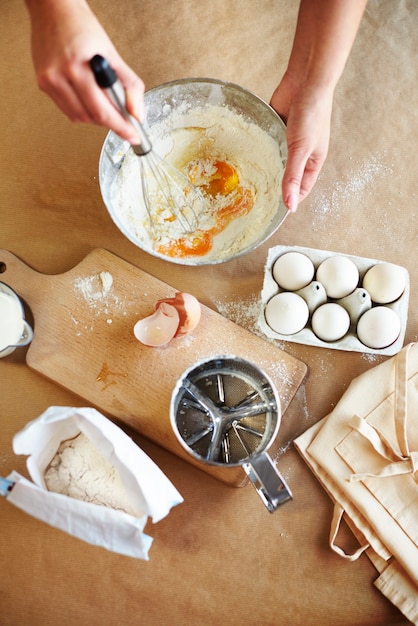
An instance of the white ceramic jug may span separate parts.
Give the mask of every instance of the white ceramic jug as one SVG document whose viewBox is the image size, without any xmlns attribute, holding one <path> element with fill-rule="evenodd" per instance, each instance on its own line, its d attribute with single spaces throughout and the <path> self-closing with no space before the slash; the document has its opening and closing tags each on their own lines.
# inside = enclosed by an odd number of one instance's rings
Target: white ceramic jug
<svg viewBox="0 0 418 626">
<path fill-rule="evenodd" d="M 16 293 L 4 283 L 0 283 L 0 358 L 10 354 L 19 346 L 24 346 L 30 343 L 33 337 L 33 332 L 31 327 L 24 317 L 24 311 L 22 303 Z"/>
</svg>

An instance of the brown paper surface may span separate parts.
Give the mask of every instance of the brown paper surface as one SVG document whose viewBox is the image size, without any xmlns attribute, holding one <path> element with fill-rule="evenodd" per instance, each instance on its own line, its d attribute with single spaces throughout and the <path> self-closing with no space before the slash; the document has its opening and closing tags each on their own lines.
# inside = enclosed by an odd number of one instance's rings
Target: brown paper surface
<svg viewBox="0 0 418 626">
<path fill-rule="evenodd" d="M 0 24 L 1 143 L 0 207 L 0 248 L 7 248 L 42 273 L 61 273 L 75 266 L 93 247 L 103 247 L 183 291 L 190 291 L 205 304 L 251 330 L 255 330 L 267 250 L 274 245 L 299 245 L 389 261 L 407 267 L 412 282 L 405 344 L 417 340 L 417 207 L 416 186 L 418 131 L 417 106 L 418 6 L 415 0 L 370 0 L 355 45 L 336 93 L 329 156 L 313 193 L 266 244 L 247 256 L 220 266 L 187 268 L 157 260 L 137 249 L 118 232 L 103 206 L 97 180 L 98 157 L 106 130 L 72 124 L 36 86 L 30 57 L 29 26 L 23 2 L 3 2 Z M 185 502 L 151 529 L 155 541 L 146 564 L 87 545 L 24 514 L 2 498 L 0 505 L 2 528 L 0 543 L 0 623 L 9 626 L 148 624 L 257 625 L 365 626 L 408 623 L 372 584 L 377 572 L 365 556 L 354 563 L 346 563 L 327 547 L 332 504 L 292 445 L 293 439 L 330 412 L 353 378 L 386 358 L 281 342 L 279 346 L 309 365 L 309 375 L 284 417 L 272 454 L 292 490 L 295 499 L 271 516 L 250 486 L 240 489 L 229 487 L 138 435 L 133 435 L 184 496 Z M 123 56 L 142 77 L 148 87 L 180 77 L 205 76 L 234 81 L 268 100 L 285 68 L 292 41 L 298 4 L 297 0 L 263 0 L 259 2 L 178 0 L 171 3 L 154 0 L 110 2 L 94 0 L 91 4 Z M 83 401 L 27 368 L 24 349 L 0 361 L 1 391 L 0 399 L 1 431 L 0 476 L 14 469 L 26 475 L 24 459 L 13 454 L 10 440 L 17 431 L 52 405 L 81 406 Z"/>
</svg>

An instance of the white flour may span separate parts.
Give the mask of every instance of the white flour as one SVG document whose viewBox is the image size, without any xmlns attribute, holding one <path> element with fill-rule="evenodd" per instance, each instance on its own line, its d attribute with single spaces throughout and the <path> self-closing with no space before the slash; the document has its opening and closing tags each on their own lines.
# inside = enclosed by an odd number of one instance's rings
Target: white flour
<svg viewBox="0 0 418 626">
<path fill-rule="evenodd" d="M 329 229 L 329 220 L 333 216 L 338 220 L 342 219 L 342 214 L 353 211 L 353 201 L 360 197 L 365 199 L 373 194 L 378 180 L 393 174 L 393 168 L 386 164 L 387 156 L 378 154 L 370 157 L 368 161 L 354 163 L 352 169 L 340 180 L 334 180 L 329 188 L 321 189 L 319 185 L 312 191 L 312 211 L 313 215 L 312 228 L 317 229 L 319 225 Z"/>
<path fill-rule="evenodd" d="M 77 328 L 77 336 L 81 336 L 82 332 L 93 332 L 95 329 L 95 319 L 99 319 L 106 315 L 106 323 L 110 326 L 113 322 L 113 316 L 126 316 L 126 309 L 128 305 L 125 296 L 119 296 L 115 289 L 113 275 L 107 271 L 102 271 L 98 273 L 83 277 L 78 277 L 73 280 L 73 285 L 76 295 L 88 305 L 89 311 L 88 317 L 82 313 L 83 307 L 77 307 L 71 315 L 71 320 Z"/>
<path fill-rule="evenodd" d="M 262 236 L 278 209 L 283 166 L 279 145 L 270 135 L 255 124 L 249 122 L 226 107 L 209 105 L 184 112 L 179 109 L 167 117 L 164 122 L 151 128 L 150 135 L 156 152 L 176 168 L 186 171 L 189 163 L 198 160 L 219 160 L 232 165 L 238 173 L 240 186 L 250 190 L 254 197 L 254 205 L 248 214 L 234 220 L 219 234 L 215 236 L 212 250 L 205 256 L 205 260 L 226 258 L 248 248 Z M 184 235 L 177 220 L 165 222 L 163 227 L 158 220 L 158 233 L 151 231 L 148 214 L 144 205 L 139 169 L 139 158 L 130 150 L 126 155 L 112 189 L 112 199 L 118 219 L 125 230 L 145 249 L 151 251 L 158 245 L 163 245 Z M 226 198 L 219 195 L 212 201 L 206 200 L 206 208 L 199 224 L 199 230 L 206 230 L 213 225 L 213 210 L 221 207 Z"/>
<path fill-rule="evenodd" d="M 73 498 L 123 511 L 132 515 L 138 515 L 131 505 L 117 469 L 107 461 L 84 434 L 80 433 L 76 438 L 62 442 L 56 454 L 49 465 L 44 476 L 45 482 L 49 491 L 60 493 Z"/>
<path fill-rule="evenodd" d="M 258 326 L 258 320 L 262 304 L 260 296 L 253 296 L 247 299 L 239 298 L 235 300 L 226 300 L 222 301 L 218 300 L 214 301 L 217 310 L 220 314 L 257 335 L 264 338 L 264 335 Z"/>
<path fill-rule="evenodd" d="M 74 281 L 74 285 L 80 292 L 86 301 L 90 304 L 106 297 L 112 288 L 113 278 L 111 274 L 105 270 L 101 272 L 84 278 L 79 278 Z"/>
</svg>

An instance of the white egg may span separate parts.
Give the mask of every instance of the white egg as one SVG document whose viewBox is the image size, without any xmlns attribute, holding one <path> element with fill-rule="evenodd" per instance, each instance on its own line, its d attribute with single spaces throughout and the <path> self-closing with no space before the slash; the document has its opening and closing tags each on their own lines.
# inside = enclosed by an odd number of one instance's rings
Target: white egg
<svg viewBox="0 0 418 626">
<path fill-rule="evenodd" d="M 273 266 L 273 276 L 275 280 L 282 289 L 291 291 L 295 291 L 304 287 L 312 281 L 315 270 L 313 263 L 309 257 L 302 253 L 295 251 L 291 251 L 280 256 L 275 262 Z"/>
<path fill-rule="evenodd" d="M 357 327 L 357 335 L 360 341 L 369 348 L 382 349 L 389 346 L 397 340 L 401 330 L 401 322 L 397 313 L 388 307 L 382 306 L 377 306 L 367 311 L 360 317 Z"/>
<path fill-rule="evenodd" d="M 316 336 L 325 341 L 332 342 L 341 339 L 348 331 L 350 324 L 350 317 L 347 311 L 341 306 L 335 303 L 327 303 L 317 308 L 312 317 L 312 328 Z"/>
<path fill-rule="evenodd" d="M 329 298 L 342 298 L 348 295 L 357 287 L 359 280 L 359 272 L 355 263 L 347 257 L 341 256 L 336 256 L 325 259 L 320 265 L 317 270 L 316 279 L 323 284 Z"/>
<path fill-rule="evenodd" d="M 379 304 L 385 304 L 393 302 L 399 298 L 405 290 L 406 284 L 406 275 L 405 271 L 402 267 L 389 263 L 382 262 L 375 265 L 367 271 L 363 279 L 363 286 L 370 294 L 372 301 Z"/>
<path fill-rule="evenodd" d="M 308 321 L 309 315 L 308 305 L 302 297 L 296 294 L 289 292 L 282 292 L 272 297 L 268 302 L 265 308 L 265 316 L 267 323 L 275 332 L 285 335 L 291 335 L 296 333 L 303 329 Z"/>
</svg>

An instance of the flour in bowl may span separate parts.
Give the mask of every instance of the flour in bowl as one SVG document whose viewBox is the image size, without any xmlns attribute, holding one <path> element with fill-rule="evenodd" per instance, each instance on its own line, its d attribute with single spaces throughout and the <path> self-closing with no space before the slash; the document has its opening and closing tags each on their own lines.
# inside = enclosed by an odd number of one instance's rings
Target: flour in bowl
<svg viewBox="0 0 418 626">
<path fill-rule="evenodd" d="M 80 434 L 74 438 L 62 442 L 58 450 L 44 473 L 44 479 L 48 490 L 66 495 L 73 498 L 123 511 L 131 515 L 138 516 L 139 512 L 134 510 L 130 502 L 117 469 L 104 457 L 84 434 Z"/>
<path fill-rule="evenodd" d="M 119 224 L 129 237 L 144 249 L 181 262 L 188 258 L 202 259 L 206 262 L 216 262 L 249 250 L 262 241 L 279 210 L 284 165 L 279 144 L 265 130 L 226 107 L 207 104 L 203 107 L 177 109 L 149 130 L 155 152 L 176 168 L 182 171 L 202 193 L 205 205 L 196 230 L 185 235 L 178 220 L 158 216 L 158 206 L 152 205 L 153 227 L 143 201 L 139 159 L 148 158 L 136 156 L 131 150 L 127 152 L 112 188 L 112 201 Z"/>
</svg>

